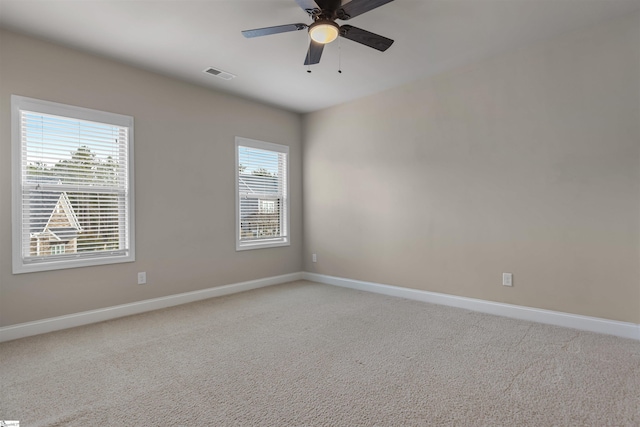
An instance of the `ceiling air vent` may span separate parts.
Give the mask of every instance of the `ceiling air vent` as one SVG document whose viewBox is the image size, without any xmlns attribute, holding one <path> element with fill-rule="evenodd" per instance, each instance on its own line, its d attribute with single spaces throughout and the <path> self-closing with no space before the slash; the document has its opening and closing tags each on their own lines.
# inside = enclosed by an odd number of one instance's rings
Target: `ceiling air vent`
<svg viewBox="0 0 640 427">
<path fill-rule="evenodd" d="M 207 69 L 203 70 L 203 72 L 217 77 L 226 80 L 230 80 L 236 77 L 235 75 L 212 67 L 208 67 Z"/>
</svg>

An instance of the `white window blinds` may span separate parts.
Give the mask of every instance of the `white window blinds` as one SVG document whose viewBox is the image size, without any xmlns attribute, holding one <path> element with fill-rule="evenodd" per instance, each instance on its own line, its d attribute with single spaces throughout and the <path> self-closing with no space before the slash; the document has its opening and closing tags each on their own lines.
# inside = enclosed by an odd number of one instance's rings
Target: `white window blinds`
<svg viewBox="0 0 640 427">
<path fill-rule="evenodd" d="M 237 200 L 237 250 L 286 245 L 289 245 L 288 226 L 289 205 L 288 200 L 288 147 L 259 141 L 237 138 L 236 142 Z"/>
<path fill-rule="evenodd" d="M 131 145 L 132 118 L 118 115 L 23 98 L 15 112 L 18 116 L 19 168 L 18 208 L 13 207 L 20 227 L 17 244 L 20 250 L 14 248 L 14 256 L 20 258 L 19 269 L 35 271 L 53 268 L 65 268 L 111 262 L 121 262 L 133 260 L 132 242 Z"/>
</svg>

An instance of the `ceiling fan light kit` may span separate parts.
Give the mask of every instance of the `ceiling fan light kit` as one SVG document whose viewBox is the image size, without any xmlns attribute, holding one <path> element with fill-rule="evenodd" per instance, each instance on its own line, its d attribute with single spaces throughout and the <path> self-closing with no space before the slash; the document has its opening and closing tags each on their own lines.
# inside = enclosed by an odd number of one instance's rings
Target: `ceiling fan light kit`
<svg viewBox="0 0 640 427">
<path fill-rule="evenodd" d="M 328 20 L 318 20 L 312 24 L 309 28 L 309 34 L 312 40 L 322 44 L 327 44 L 332 42 L 338 37 L 339 33 L 339 25 L 332 21 Z"/>
<path fill-rule="evenodd" d="M 311 18 L 314 22 L 309 25 L 301 23 L 282 25 L 242 31 L 244 37 L 249 38 L 307 29 L 311 40 L 305 59 L 304 65 L 316 64 L 320 62 L 324 45 L 332 42 L 339 36 L 378 50 L 384 52 L 393 44 L 394 40 L 379 35 L 350 25 L 339 26 L 334 20 L 347 20 L 377 8 L 394 0 L 352 0 L 342 5 L 342 0 L 294 0 Z"/>
</svg>

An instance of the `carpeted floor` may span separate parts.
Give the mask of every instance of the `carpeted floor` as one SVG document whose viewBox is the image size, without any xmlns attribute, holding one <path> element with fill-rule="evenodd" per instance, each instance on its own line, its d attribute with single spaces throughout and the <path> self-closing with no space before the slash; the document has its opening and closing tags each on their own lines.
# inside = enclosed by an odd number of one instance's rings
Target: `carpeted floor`
<svg viewBox="0 0 640 427">
<path fill-rule="evenodd" d="M 492 316 L 468 311 L 301 281 L 0 344 L 0 419 L 20 420 L 22 426 L 411 426 L 440 425 L 473 426 L 640 426 L 640 342 L 636 341 Z"/>
</svg>

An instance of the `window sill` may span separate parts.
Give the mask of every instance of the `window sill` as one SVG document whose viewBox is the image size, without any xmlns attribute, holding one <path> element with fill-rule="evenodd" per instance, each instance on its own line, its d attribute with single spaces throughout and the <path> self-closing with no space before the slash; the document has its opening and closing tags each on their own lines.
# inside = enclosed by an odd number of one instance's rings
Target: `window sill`
<svg viewBox="0 0 640 427">
<path fill-rule="evenodd" d="M 18 274 L 56 270 L 76 268 L 93 266 L 110 264 L 134 262 L 136 257 L 132 254 L 127 255 L 113 256 L 106 256 L 98 258 L 88 259 L 62 260 L 56 260 L 31 263 L 23 263 L 21 259 L 14 263 L 13 268 L 13 274 Z"/>
<path fill-rule="evenodd" d="M 290 246 L 289 239 L 281 239 L 276 241 L 250 242 L 236 242 L 236 251 L 241 251 L 257 249 L 261 249 L 277 247 Z"/>
</svg>

